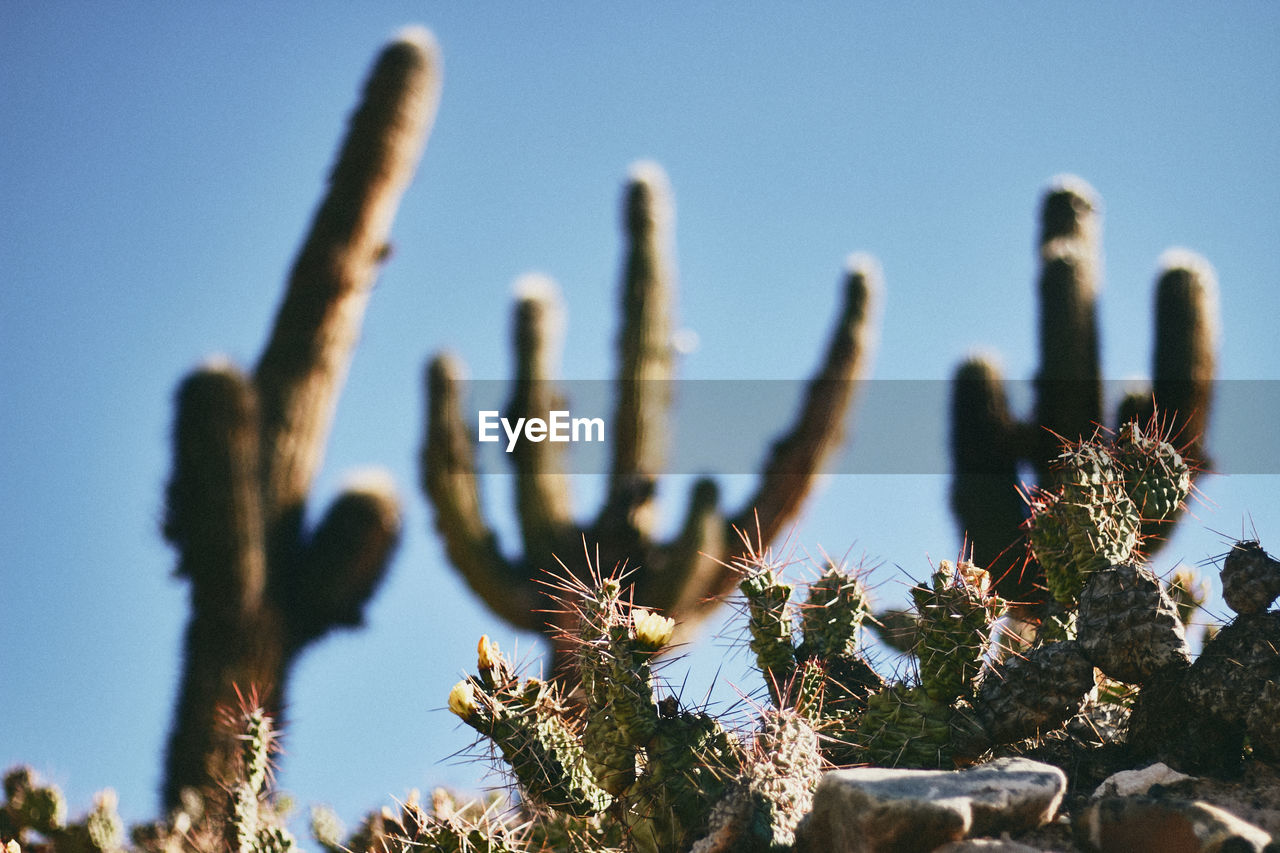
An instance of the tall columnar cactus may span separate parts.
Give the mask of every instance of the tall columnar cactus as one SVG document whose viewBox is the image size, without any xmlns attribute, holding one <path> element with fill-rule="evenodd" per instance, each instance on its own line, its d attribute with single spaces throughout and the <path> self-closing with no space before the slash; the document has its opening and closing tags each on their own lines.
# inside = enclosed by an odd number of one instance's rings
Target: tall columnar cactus
<svg viewBox="0 0 1280 853">
<path fill-rule="evenodd" d="M 822 465 L 841 439 L 845 416 L 868 361 L 871 322 L 879 274 L 869 261 L 852 261 L 844 283 L 843 304 L 824 357 L 790 431 L 773 445 L 758 488 L 741 511 L 722 518 L 715 482 L 703 479 L 694 488 L 681 531 L 668 543 L 654 540 L 656 480 L 662 469 L 673 363 L 669 318 L 674 294 L 671 242 L 672 203 L 665 176 L 655 165 L 636 166 L 624 194 L 623 221 L 627 244 L 621 286 L 622 327 L 619 335 L 616 408 L 610 423 L 613 445 L 606 500 L 594 520 L 575 522 L 557 444 L 525 442 L 515 446 L 516 502 L 524 548 L 520 556 L 506 556 L 483 516 L 473 449 L 473 424 L 462 416 L 460 364 L 449 354 L 433 358 L 427 373 L 427 425 L 422 457 L 422 481 L 450 559 L 474 591 L 499 615 L 519 629 L 557 632 L 546 624 L 546 594 L 539 582 L 542 572 L 581 551 L 584 538 L 608 566 L 626 561 L 634 568 L 635 601 L 693 627 L 736 585 L 736 575 L 728 567 L 740 551 L 734 529 L 757 524 L 765 542 L 771 540 L 797 513 Z M 506 417 L 543 417 L 560 396 L 553 386 L 549 353 L 554 350 L 555 304 L 544 291 L 523 294 L 515 311 L 515 385 Z M 568 664 L 568 649 L 557 648 L 558 669 Z"/>
<path fill-rule="evenodd" d="M 167 805 L 177 805 L 182 788 L 226 779 L 234 747 L 215 734 L 216 710 L 235 703 L 235 687 L 260 686 L 268 712 L 279 713 L 291 664 L 308 644 L 337 626 L 360 624 L 364 606 L 383 576 L 400 527 L 395 493 L 381 478 L 356 485 L 338 497 L 314 530 L 304 526 L 306 496 L 322 457 L 328 429 L 375 276 L 388 253 L 388 234 L 397 204 L 414 171 L 435 111 L 439 86 L 438 59 L 428 32 L 409 30 L 382 52 L 371 74 L 308 235 L 296 259 L 270 338 L 251 376 L 219 361 L 198 369 L 182 383 L 177 396 L 173 471 L 167 494 L 165 535 L 178 551 L 177 573 L 191 582 L 192 615 L 186 634 L 184 675 L 169 743 L 163 795 Z"/>
<path fill-rule="evenodd" d="M 975 562 L 992 570 L 1002 596 L 1017 602 L 1035 598 L 1040 567 L 1023 563 L 1024 551 L 1016 545 L 1027 510 L 1019 496 L 1019 463 L 1031 463 L 1042 486 L 1052 486 L 1059 441 L 1085 439 L 1104 421 L 1096 310 L 1099 282 L 1099 201 L 1090 186 L 1070 176 L 1054 183 L 1044 197 L 1040 241 L 1040 365 L 1035 382 L 1036 398 L 1032 422 L 1018 422 L 1010 412 L 999 369 L 986 358 L 971 358 L 957 370 L 953 384 L 951 442 L 953 464 L 952 507 L 960 526 L 972 544 Z M 1217 346 L 1217 301 L 1215 277 L 1207 262 L 1192 253 L 1176 250 L 1162 256 L 1157 288 L 1152 392 L 1131 395 L 1121 403 L 1118 422 L 1160 420 L 1175 442 L 1194 458 L 1205 460 L 1203 441 L 1208 422 Z M 1145 523 L 1145 534 L 1158 540 L 1167 535 L 1168 521 Z"/>
</svg>

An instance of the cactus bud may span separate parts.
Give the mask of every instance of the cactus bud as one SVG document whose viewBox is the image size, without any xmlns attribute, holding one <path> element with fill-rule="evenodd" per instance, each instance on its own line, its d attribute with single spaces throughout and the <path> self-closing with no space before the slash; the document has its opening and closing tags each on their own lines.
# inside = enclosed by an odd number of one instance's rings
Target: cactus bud
<svg viewBox="0 0 1280 853">
<path fill-rule="evenodd" d="M 497 665 L 499 658 L 499 651 L 496 644 L 492 643 L 489 639 L 487 635 L 482 635 L 478 643 L 477 649 L 478 657 L 478 668 L 481 670 L 493 670 Z"/>
<path fill-rule="evenodd" d="M 474 688 L 468 680 L 462 680 L 455 685 L 449 693 L 448 704 L 449 710 L 464 720 L 469 719 L 477 710 Z"/>
<path fill-rule="evenodd" d="M 658 651 L 670 641 L 674 632 L 675 620 L 645 609 L 637 608 L 632 615 L 635 637 L 643 650 L 654 652 Z"/>
</svg>

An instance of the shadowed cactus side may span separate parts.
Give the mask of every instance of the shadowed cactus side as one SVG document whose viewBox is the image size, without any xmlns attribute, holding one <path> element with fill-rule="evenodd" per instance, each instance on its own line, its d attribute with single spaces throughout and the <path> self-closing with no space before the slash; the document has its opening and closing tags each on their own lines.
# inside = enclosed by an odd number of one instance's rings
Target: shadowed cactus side
<svg viewBox="0 0 1280 853">
<path fill-rule="evenodd" d="M 542 632 L 552 640 L 555 677 L 572 674 L 572 649 L 557 643 L 573 626 L 547 623 L 548 596 L 538 579 L 560 557 L 580 551 L 584 539 L 598 548 L 604 565 L 632 564 L 635 602 L 677 620 L 682 631 L 692 631 L 734 588 L 737 578 L 727 567 L 740 552 L 734 530 L 754 521 L 768 542 L 796 516 L 823 466 L 842 439 L 847 411 L 868 368 L 879 289 L 879 269 L 868 258 L 852 257 L 843 281 L 841 304 L 824 353 L 790 429 L 770 446 L 757 489 L 738 512 L 726 513 L 718 506 L 718 487 L 706 478 L 694 486 L 680 530 L 668 543 L 655 537 L 657 482 L 663 468 L 675 355 L 671 340 L 670 316 L 675 293 L 672 251 L 673 205 L 665 174 L 653 163 L 635 166 L 624 193 L 622 217 L 626 241 L 620 291 L 621 326 L 617 341 L 616 402 L 610 425 L 612 448 L 605 501 L 593 519 L 576 522 L 559 445 L 523 441 L 513 449 L 516 501 L 522 546 L 519 555 L 507 556 L 484 516 L 474 455 L 474 429 L 462 406 L 462 367 L 452 355 L 435 356 L 428 367 L 426 427 L 421 459 L 422 484 L 451 563 L 496 614 L 518 629 Z M 565 405 L 552 373 L 552 354 L 558 346 L 558 307 L 546 284 L 523 289 L 514 313 L 515 382 L 505 417 L 547 417 L 550 408 Z"/>
<path fill-rule="evenodd" d="M 1020 464 L 1030 463 L 1042 488 L 1051 489 L 1060 483 L 1054 465 L 1060 442 L 1085 440 L 1104 422 L 1102 377 L 1099 354 L 1096 301 L 1100 283 L 1100 203 L 1094 190 L 1077 177 L 1055 180 L 1044 196 L 1041 214 L 1039 294 L 1040 364 L 1034 381 L 1035 399 L 1031 421 L 1019 422 L 1011 413 L 1000 371 L 990 359 L 978 357 L 966 361 L 954 374 L 952 397 L 951 452 L 953 464 L 951 504 L 959 526 L 973 547 L 973 561 L 991 571 L 1002 596 L 1015 603 L 1038 601 L 1037 585 L 1044 583 L 1036 563 L 1025 564 L 1017 544 L 1027 512 L 1018 495 Z M 1207 262 L 1190 252 L 1173 249 L 1160 258 L 1155 301 L 1155 336 L 1151 391 L 1130 393 L 1120 404 L 1115 423 L 1164 421 L 1164 428 L 1192 459 L 1206 460 L 1205 435 L 1209 419 L 1218 338 L 1216 278 Z M 1163 512 L 1160 495 L 1138 503 L 1143 535 L 1155 546 L 1167 538 L 1177 511 Z"/>
</svg>

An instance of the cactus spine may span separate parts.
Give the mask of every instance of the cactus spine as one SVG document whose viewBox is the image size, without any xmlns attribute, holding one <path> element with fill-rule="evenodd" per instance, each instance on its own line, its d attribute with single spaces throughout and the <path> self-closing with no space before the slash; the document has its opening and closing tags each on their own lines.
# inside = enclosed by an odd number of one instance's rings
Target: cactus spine
<svg viewBox="0 0 1280 853">
<path fill-rule="evenodd" d="M 199 369 L 183 382 L 177 396 L 173 472 L 168 486 L 165 535 L 178 552 L 177 573 L 190 581 L 192 614 L 185 640 L 185 668 L 167 753 L 163 796 L 167 806 L 177 805 L 186 786 L 204 787 L 227 775 L 235 749 L 215 735 L 216 708 L 235 704 L 235 685 L 263 687 L 267 709 L 276 714 L 283 706 L 290 665 L 307 645 L 333 628 L 360 624 L 363 607 L 381 580 L 399 531 L 399 511 L 394 491 L 379 479 L 352 488 L 337 498 L 315 530 L 304 529 L 304 510 L 372 284 L 387 248 L 387 236 L 397 203 L 414 170 L 435 111 L 438 89 L 438 61 L 429 34 L 411 30 L 384 50 L 371 74 L 308 235 L 296 260 L 270 338 L 251 377 L 222 362 Z"/>
<path fill-rule="evenodd" d="M 714 481 L 702 480 L 694 488 L 681 531 L 670 543 L 653 539 L 656 483 L 662 468 L 673 359 L 669 329 L 674 289 L 671 251 L 672 203 L 665 175 L 652 163 L 636 166 L 624 193 L 623 222 L 627 243 L 621 287 L 621 329 L 618 340 L 617 393 L 607 497 L 595 519 L 580 524 L 571 518 L 566 476 L 552 444 L 523 442 L 513 452 L 523 553 L 516 558 L 504 555 L 483 516 L 470 430 L 461 405 L 460 364 L 448 354 L 433 359 L 427 372 L 426 436 L 422 453 L 422 483 L 451 562 L 494 612 L 517 628 L 547 632 L 555 643 L 555 672 L 570 673 L 572 649 L 556 641 L 571 625 L 546 625 L 547 594 L 539 584 L 539 572 L 580 549 L 584 538 L 598 548 L 606 566 L 627 562 L 635 567 L 635 602 L 678 620 L 684 630 L 692 630 L 736 584 L 736 576 L 728 567 L 740 552 L 734 531 L 755 519 L 768 542 L 796 515 L 821 467 L 842 436 L 845 414 L 869 360 L 871 319 L 875 306 L 879 271 L 863 259 L 851 263 L 844 282 L 843 303 L 823 359 L 790 431 L 774 444 L 758 488 L 741 511 L 723 518 Z M 550 370 L 555 307 L 545 287 L 526 291 L 515 308 L 515 385 L 507 417 L 545 416 L 551 402 L 559 399 Z"/>
</svg>

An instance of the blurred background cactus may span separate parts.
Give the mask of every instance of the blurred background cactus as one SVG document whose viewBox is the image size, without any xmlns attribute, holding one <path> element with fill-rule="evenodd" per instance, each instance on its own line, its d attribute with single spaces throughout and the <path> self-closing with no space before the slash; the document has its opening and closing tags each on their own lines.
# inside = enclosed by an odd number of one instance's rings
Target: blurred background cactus
<svg viewBox="0 0 1280 853">
<path fill-rule="evenodd" d="M 615 411 L 611 419 L 612 451 L 605 502 L 595 518 L 583 524 L 573 520 L 570 487 L 556 444 L 522 442 L 511 451 L 516 479 L 516 507 L 524 549 L 516 557 L 504 554 L 497 535 L 484 518 L 470 426 L 463 416 L 461 367 L 453 355 L 437 355 L 428 367 L 426 429 L 421 459 L 422 486 L 435 511 L 435 524 L 455 568 L 491 609 L 516 628 L 544 632 L 554 643 L 556 673 L 570 673 L 568 650 L 556 640 L 572 634 L 571 626 L 556 622 L 544 581 L 558 565 L 581 568 L 584 547 L 599 564 L 631 566 L 635 601 L 677 620 L 685 631 L 693 629 L 736 584 L 729 565 L 740 551 L 735 529 L 753 529 L 769 542 L 796 517 L 825 462 L 843 439 L 847 411 L 868 368 L 880 282 L 875 263 L 861 257 L 852 258 L 844 280 L 839 311 L 824 354 L 789 431 L 772 445 L 757 487 L 742 508 L 725 516 L 720 507 L 716 482 L 703 478 L 694 486 L 679 533 L 668 543 L 655 540 L 657 482 L 665 458 L 675 356 L 670 318 L 675 297 L 672 199 L 665 174 L 653 163 L 635 166 L 624 194 L 622 215 L 626 244 L 621 284 Z M 563 402 L 551 370 L 558 350 L 559 304 L 546 281 L 523 289 L 514 317 L 515 379 L 506 418 L 543 417 Z"/>
<path fill-rule="evenodd" d="M 977 564 L 990 569 L 1001 595 L 1012 602 L 1033 603 L 1044 599 L 1044 572 L 1020 546 L 1021 529 L 1030 512 L 1020 490 L 1027 470 L 1047 489 L 1059 481 L 1054 466 L 1062 440 L 1085 440 L 1106 423 L 1096 299 L 1101 286 L 1100 201 L 1094 189 L 1077 177 L 1056 179 L 1043 197 L 1039 243 L 1040 272 L 1038 284 L 1040 365 L 1034 380 L 1035 400 L 1030 421 L 1018 421 L 1011 412 L 1000 371 L 991 358 L 971 357 L 955 371 L 951 406 L 952 509 Z M 1188 251 L 1170 251 L 1162 258 L 1155 299 L 1155 341 L 1150 390 L 1132 391 L 1120 402 L 1114 426 L 1136 419 L 1141 424 L 1153 423 L 1190 457 L 1206 463 L 1205 444 L 1217 358 L 1218 310 L 1216 278 L 1208 263 Z M 1152 549 L 1167 537 L 1173 515 L 1143 519 L 1143 531 Z"/>
<path fill-rule="evenodd" d="M 237 748 L 216 735 L 216 709 L 233 704 L 238 689 L 261 688 L 266 709 L 278 716 L 284 708 L 289 668 L 306 646 L 335 627 L 360 625 L 365 604 L 380 582 L 399 534 L 400 508 L 388 475 L 365 476 L 337 498 L 313 530 L 305 525 L 307 494 L 321 462 L 332 415 L 359 332 L 362 315 L 380 265 L 389 253 L 388 234 L 400 196 L 412 177 L 435 112 L 439 86 L 438 58 L 429 33 L 408 29 L 383 51 L 373 68 L 306 239 L 296 259 L 270 338 L 251 376 L 222 361 L 207 364 L 185 379 L 177 393 L 172 475 L 168 487 L 164 533 L 178 552 L 177 573 L 191 584 L 191 616 L 185 640 L 185 668 L 167 753 L 163 795 L 166 806 L 178 806 L 184 787 L 203 789 L 229 776 Z"/>
</svg>

